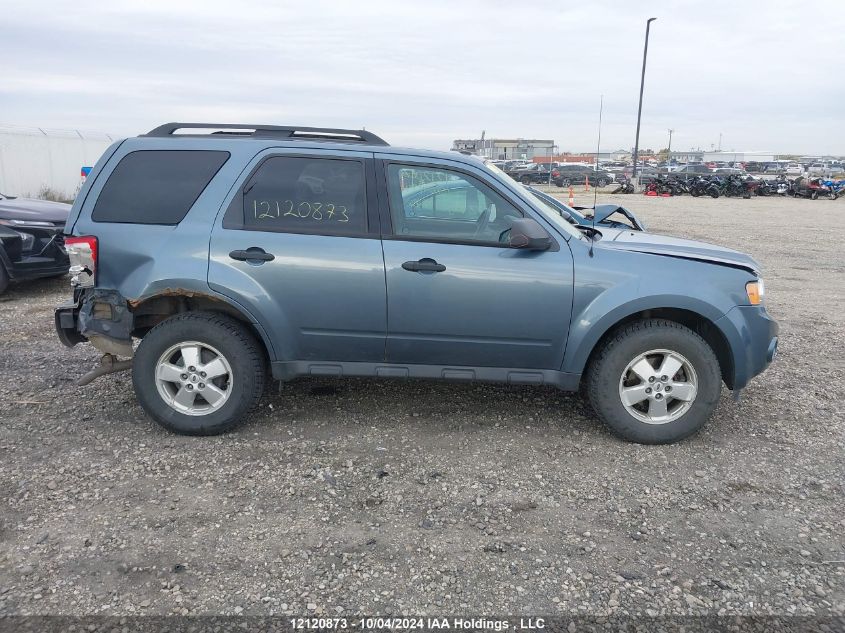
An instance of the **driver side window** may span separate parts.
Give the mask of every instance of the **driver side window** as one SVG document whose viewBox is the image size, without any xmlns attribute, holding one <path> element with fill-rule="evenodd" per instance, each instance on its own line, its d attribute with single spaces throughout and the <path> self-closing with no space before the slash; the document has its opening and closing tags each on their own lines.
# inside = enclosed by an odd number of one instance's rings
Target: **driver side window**
<svg viewBox="0 0 845 633">
<path fill-rule="evenodd" d="M 443 169 L 394 164 L 389 164 L 388 169 L 388 182 L 390 197 L 390 208 L 395 237 L 429 238 L 433 241 L 450 241 L 474 243 L 507 243 L 507 232 L 510 228 L 512 220 L 523 216 L 517 209 L 489 187 L 477 179 L 464 173 Z"/>
</svg>

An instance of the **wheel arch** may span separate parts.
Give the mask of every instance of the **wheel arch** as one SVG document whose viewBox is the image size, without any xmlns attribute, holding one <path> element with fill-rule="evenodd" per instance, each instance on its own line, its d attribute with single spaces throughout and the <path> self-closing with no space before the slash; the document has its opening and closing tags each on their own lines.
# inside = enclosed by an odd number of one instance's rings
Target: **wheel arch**
<svg viewBox="0 0 845 633">
<path fill-rule="evenodd" d="M 275 351 L 266 330 L 246 309 L 229 298 L 215 293 L 204 293 L 191 290 L 168 289 L 140 299 L 127 301 L 133 315 L 133 326 L 132 335 L 141 339 L 153 327 L 167 318 L 186 312 L 218 312 L 231 317 L 243 324 L 261 344 L 268 361 L 275 360 Z"/>
<path fill-rule="evenodd" d="M 599 321 L 570 353 L 569 345 L 564 363 L 564 370 L 583 375 L 604 343 L 621 328 L 633 322 L 653 318 L 660 318 L 675 322 L 687 327 L 701 336 L 714 352 L 719 363 L 721 376 L 727 387 L 733 389 L 734 375 L 734 359 L 728 339 L 716 323 L 716 319 L 708 317 L 699 310 L 688 307 L 656 307 L 641 307 L 616 314 L 612 313 L 604 321 Z"/>
</svg>

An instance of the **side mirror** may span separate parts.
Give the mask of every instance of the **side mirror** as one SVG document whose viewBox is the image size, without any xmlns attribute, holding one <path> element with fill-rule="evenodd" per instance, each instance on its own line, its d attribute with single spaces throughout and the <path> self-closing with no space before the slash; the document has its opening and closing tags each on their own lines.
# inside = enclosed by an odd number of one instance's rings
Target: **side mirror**
<svg viewBox="0 0 845 633">
<path fill-rule="evenodd" d="M 521 218 L 513 220 L 509 236 L 509 247 L 537 251 L 547 250 L 551 247 L 552 241 L 550 236 L 546 231 L 536 220 L 529 218 Z"/>
</svg>

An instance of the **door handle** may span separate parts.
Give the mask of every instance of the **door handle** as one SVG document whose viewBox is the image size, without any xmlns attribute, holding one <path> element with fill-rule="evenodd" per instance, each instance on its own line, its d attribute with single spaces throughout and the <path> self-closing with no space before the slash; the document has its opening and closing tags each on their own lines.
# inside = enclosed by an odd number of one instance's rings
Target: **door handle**
<svg viewBox="0 0 845 633">
<path fill-rule="evenodd" d="M 234 250 L 229 253 L 230 258 L 241 261 L 271 261 L 275 259 L 274 255 L 266 252 L 262 249 L 257 247 L 251 247 L 245 250 Z"/>
<path fill-rule="evenodd" d="M 440 264 L 430 258 L 423 258 L 417 261 L 407 261 L 402 264 L 403 269 L 414 272 L 442 272 L 446 270 L 445 265 Z"/>
</svg>

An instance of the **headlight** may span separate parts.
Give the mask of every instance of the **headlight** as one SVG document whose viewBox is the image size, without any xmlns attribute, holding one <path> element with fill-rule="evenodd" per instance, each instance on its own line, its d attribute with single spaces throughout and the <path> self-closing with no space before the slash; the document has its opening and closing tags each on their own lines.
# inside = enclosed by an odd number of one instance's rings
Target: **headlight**
<svg viewBox="0 0 845 633">
<path fill-rule="evenodd" d="M 760 305 L 764 299 L 764 283 L 761 277 L 754 281 L 746 283 L 746 292 L 751 305 Z"/>
</svg>

